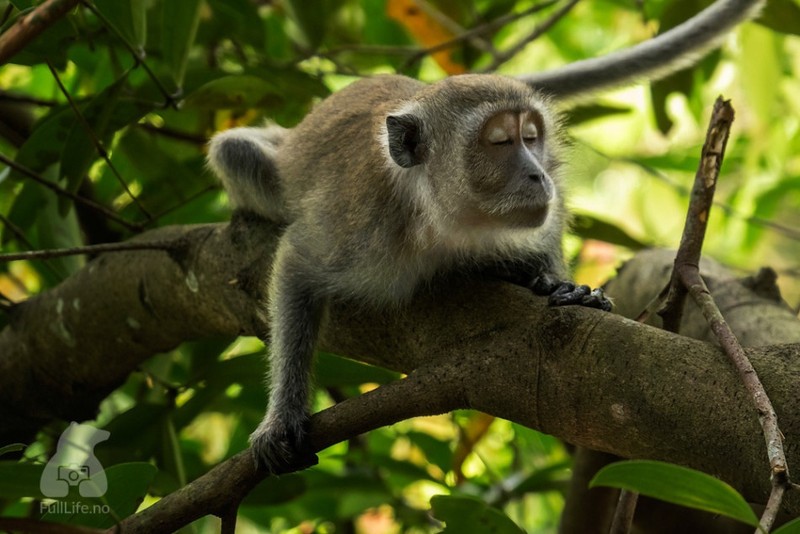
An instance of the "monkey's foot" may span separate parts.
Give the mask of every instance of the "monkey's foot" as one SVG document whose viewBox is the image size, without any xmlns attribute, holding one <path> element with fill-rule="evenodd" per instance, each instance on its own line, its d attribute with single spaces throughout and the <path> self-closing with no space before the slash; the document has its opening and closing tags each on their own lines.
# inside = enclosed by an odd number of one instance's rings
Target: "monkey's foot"
<svg viewBox="0 0 800 534">
<path fill-rule="evenodd" d="M 612 303 L 605 295 L 601 288 L 592 289 L 586 285 L 578 285 L 570 281 L 560 280 L 547 273 L 534 279 L 530 286 L 531 290 L 539 296 L 549 296 L 548 303 L 552 306 L 579 305 L 609 312 L 612 308 Z"/>
<path fill-rule="evenodd" d="M 278 475 L 298 471 L 318 464 L 318 457 L 310 447 L 307 438 L 309 422 L 307 417 L 295 425 L 287 424 L 277 421 L 263 422 L 250 436 L 251 449 L 257 470 L 266 472 L 272 475 Z"/>
</svg>

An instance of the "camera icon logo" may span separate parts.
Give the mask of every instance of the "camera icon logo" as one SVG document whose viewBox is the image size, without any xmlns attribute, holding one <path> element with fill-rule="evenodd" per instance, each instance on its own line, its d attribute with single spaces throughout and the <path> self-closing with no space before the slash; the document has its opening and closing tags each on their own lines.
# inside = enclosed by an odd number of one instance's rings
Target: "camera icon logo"
<svg viewBox="0 0 800 534">
<path fill-rule="evenodd" d="M 57 480 L 61 480 L 66 481 L 69 486 L 78 486 L 81 482 L 90 478 L 89 466 L 83 465 L 72 464 L 67 466 L 58 466 Z"/>
<path fill-rule="evenodd" d="M 54 499 L 68 497 L 71 488 L 77 488 L 79 493 L 83 497 L 100 497 L 106 494 L 108 484 L 106 474 L 100 462 L 95 455 L 94 449 L 97 444 L 108 439 L 111 434 L 106 430 L 96 428 L 90 425 L 72 422 L 59 438 L 56 452 L 44 467 L 40 481 L 40 490 L 43 496 Z"/>
</svg>

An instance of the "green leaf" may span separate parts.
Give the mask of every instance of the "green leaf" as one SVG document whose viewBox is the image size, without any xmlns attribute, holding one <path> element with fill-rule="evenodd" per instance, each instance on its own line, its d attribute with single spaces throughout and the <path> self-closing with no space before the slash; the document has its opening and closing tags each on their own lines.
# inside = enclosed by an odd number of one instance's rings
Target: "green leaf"
<svg viewBox="0 0 800 534">
<path fill-rule="evenodd" d="M 23 451 L 27 446 L 22 443 L 14 443 L 1 447 L 0 448 L 0 456 L 2 456 L 9 453 Z"/>
<path fill-rule="evenodd" d="M 573 220 L 572 228 L 575 234 L 584 239 L 593 239 L 626 247 L 632 250 L 640 250 L 647 247 L 647 244 L 634 238 L 622 229 L 615 225 L 592 216 L 585 214 L 575 214 Z"/>
<path fill-rule="evenodd" d="M 10 0 L 10 3 L 15 6 L 18 10 L 23 11 L 30 8 L 34 5 L 34 0 Z"/>
<path fill-rule="evenodd" d="M 580 105 L 572 108 L 566 112 L 566 124 L 570 127 L 582 123 L 601 118 L 617 115 L 630 113 L 632 108 L 597 104 L 595 105 Z"/>
<path fill-rule="evenodd" d="M 146 14 L 147 0 L 94 0 L 94 4 L 106 19 L 112 24 L 125 40 L 135 48 L 142 49 L 146 41 Z M 180 0 L 165 1 L 166 4 L 181 3 Z"/>
<path fill-rule="evenodd" d="M 42 496 L 39 486 L 40 479 L 44 468 L 43 464 L 22 463 L 14 461 L 0 461 L 0 498 L 5 499 L 17 499 L 27 497 L 41 498 Z"/>
<path fill-rule="evenodd" d="M 800 517 L 799 517 L 783 525 L 772 532 L 772 534 L 800 534 Z"/>
<path fill-rule="evenodd" d="M 31 241 L 37 248 L 46 249 L 54 249 L 75 247 L 83 244 L 81 232 L 75 211 L 70 209 L 72 202 L 68 199 L 66 204 L 62 204 L 63 197 L 59 197 L 51 191 L 43 191 L 44 205 L 39 212 L 35 222 L 36 234 Z M 48 265 L 54 268 L 58 276 L 54 277 L 48 274 L 46 278 L 50 286 L 61 281 L 62 277 L 74 273 L 84 265 L 87 260 L 82 256 L 68 256 L 57 258 L 52 258 L 47 261 Z M 55 181 L 55 166 L 44 173 L 45 178 Z M 67 309 L 67 314 L 71 310 Z"/>
<path fill-rule="evenodd" d="M 184 102 L 184 107 L 188 109 L 192 108 L 209 109 L 237 109 L 263 107 L 279 104 L 284 101 L 283 95 L 279 92 L 279 88 L 269 80 L 249 75 L 232 75 L 219 78 L 207 83 L 188 95 Z"/>
<path fill-rule="evenodd" d="M 739 69 L 740 73 L 739 80 L 755 119 L 773 116 L 772 111 L 777 102 L 781 102 L 781 85 L 782 73 L 781 58 L 783 54 L 783 48 L 780 42 L 781 37 L 763 27 L 755 25 L 744 25 L 740 30 L 741 52 Z"/>
<path fill-rule="evenodd" d="M 124 79 L 120 79 L 93 99 L 83 111 L 84 117 L 95 138 L 105 147 L 109 145 L 115 132 L 136 122 L 154 107 L 148 102 L 136 99 L 120 98 L 118 94 L 125 82 Z M 73 192 L 77 191 L 93 162 L 100 157 L 98 149 L 85 124 L 77 120 L 72 128 L 64 145 L 62 156 L 62 175 L 67 179 L 67 189 Z M 61 214 L 65 213 L 65 206 L 71 205 L 72 201 L 62 198 L 61 204 Z"/>
<path fill-rule="evenodd" d="M 605 467 L 598 472 L 589 484 L 590 488 L 600 486 L 609 486 L 638 492 L 644 495 L 683 506 L 720 514 L 736 519 L 752 526 L 758 526 L 758 519 L 743 497 L 725 482 L 704 473 L 691 469 L 663 462 L 643 460 L 634 460 L 614 463 Z"/>
<path fill-rule="evenodd" d="M 126 82 L 125 76 L 96 96 L 87 104 L 79 109 L 85 121 L 76 120 L 71 128 L 64 145 L 61 157 L 61 171 L 67 182 L 67 189 L 72 192 L 77 191 L 93 161 L 99 157 L 95 139 L 101 143 L 106 143 L 114 129 L 109 127 L 113 116 L 120 128 L 127 124 L 127 120 L 119 124 L 121 119 L 115 111 L 121 89 Z M 65 214 L 72 201 L 62 197 L 59 202 L 61 215 Z"/>
<path fill-rule="evenodd" d="M 511 495 L 521 496 L 527 493 L 543 492 L 552 490 L 557 487 L 559 483 L 566 483 L 569 479 L 569 469 L 572 464 L 572 459 L 558 461 L 551 465 L 536 470 L 526 477 L 517 485 L 510 490 Z"/>
<path fill-rule="evenodd" d="M 453 534 L 524 534 L 524 531 L 501 511 L 488 505 L 477 498 L 461 496 L 448 496 L 440 495 L 432 498 L 431 503 L 433 514 L 437 519 L 445 522 L 447 526 L 442 532 Z"/>
<path fill-rule="evenodd" d="M 326 23 L 329 18 L 330 12 L 330 4 L 329 0 L 285 0 L 283 4 L 289 17 L 295 24 L 300 33 L 299 37 L 305 47 L 313 50 L 319 47 L 325 35 Z"/>
<path fill-rule="evenodd" d="M 162 2 L 162 17 L 161 48 L 177 90 L 182 87 L 190 50 L 195 40 L 200 19 L 201 0 L 170 0 Z"/>
<path fill-rule="evenodd" d="M 795 35 L 800 35 L 800 6 L 795 1 L 789 0 L 770 0 L 765 6 L 757 22 L 777 32 Z"/>
<path fill-rule="evenodd" d="M 59 501 L 68 505 L 65 509 L 57 509 L 52 513 L 48 512 L 43 515 L 42 519 L 46 521 L 80 525 L 98 528 L 108 528 L 113 526 L 119 518 L 124 518 L 134 513 L 143 499 L 149 486 L 157 473 L 157 468 L 150 463 L 142 462 L 134 462 L 115 465 L 104 470 L 107 480 L 107 490 L 103 496 L 98 498 L 87 498 L 79 497 L 75 492 L 75 501 L 87 506 L 72 509 L 70 501 Z"/>
</svg>

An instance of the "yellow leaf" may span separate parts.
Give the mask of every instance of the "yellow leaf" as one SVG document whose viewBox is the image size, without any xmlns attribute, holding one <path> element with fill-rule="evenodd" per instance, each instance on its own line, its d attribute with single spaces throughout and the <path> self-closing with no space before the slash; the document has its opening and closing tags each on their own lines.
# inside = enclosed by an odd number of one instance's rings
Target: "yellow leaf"
<svg viewBox="0 0 800 534">
<path fill-rule="evenodd" d="M 429 48 L 453 39 L 455 35 L 430 16 L 416 4 L 414 0 L 387 0 L 387 15 L 400 24 L 422 45 Z M 446 49 L 432 54 L 433 59 L 437 62 L 444 71 L 451 75 L 465 73 L 466 69 L 463 65 L 454 61 L 452 57 L 453 49 Z"/>
</svg>

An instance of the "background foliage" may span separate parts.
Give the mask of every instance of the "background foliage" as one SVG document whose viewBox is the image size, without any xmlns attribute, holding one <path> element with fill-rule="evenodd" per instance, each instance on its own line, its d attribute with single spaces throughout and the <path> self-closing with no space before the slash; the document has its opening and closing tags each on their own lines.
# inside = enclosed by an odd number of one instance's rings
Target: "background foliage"
<svg viewBox="0 0 800 534">
<path fill-rule="evenodd" d="M 394 71 L 431 81 L 449 74 L 495 70 L 508 75 L 538 71 L 629 46 L 687 18 L 707 3 L 703 0 L 603 1 L 580 3 L 542 37 L 527 44 L 528 34 L 565 1 L 525 17 L 512 16 L 533 8 L 532 1 L 292 0 L 95 0 L 71 12 L 0 69 L 0 153 L 16 165 L 0 165 L 0 222 L 3 252 L 120 241 L 154 226 L 227 220 L 230 215 L 223 194 L 203 164 L 205 141 L 215 130 L 272 120 L 287 126 L 295 125 L 315 102 L 360 76 Z M 800 230 L 800 5 L 794 0 L 771 1 L 759 24 L 746 24 L 698 67 L 649 86 L 632 87 L 564 107 L 575 143 L 568 174 L 576 220 L 567 245 L 579 281 L 600 284 L 631 251 L 646 246 L 676 246 L 711 101 L 720 93 L 732 99 L 737 115 L 706 243 L 707 253 L 746 272 L 767 264 L 779 271 L 785 298 L 795 307 L 800 299 Z M 409 421 L 355 439 L 326 451 L 318 468 L 263 483 L 239 511 L 248 531 L 349 532 L 438 531 L 445 520 L 455 532 L 466 510 L 504 532 L 517 529 L 508 517 L 528 531 L 551 531 L 557 523 L 570 464 L 568 449 L 554 438 L 477 413 L 462 413 Z M 147 502 L 175 489 L 242 448 L 263 413 L 263 347 L 254 339 L 220 339 L 188 344 L 154 358 L 104 402 L 96 423 L 110 430 L 112 438 L 97 449 L 105 467 L 145 460 L 159 469 L 146 491 L 133 491 L 122 500 Z M 0 302 L 17 302 L 53 286 L 84 265 L 81 255 L 0 265 Z M 391 373 L 329 355 L 319 357 L 317 409 L 395 378 Z M 3 516 L 28 516 L 35 474 L 20 472 L 14 483 L 0 486 Z M 5 30 L 38 1 L 0 0 L 0 20 Z M 43 459 L 63 427 L 55 424 L 24 452 L 26 457 Z M 508 21 L 432 54 L 424 50 L 502 17 Z M 122 469 L 131 487 L 147 487 L 151 471 Z M 58 195 L 27 175 L 20 166 L 58 187 Z M 192 527 L 196 532 L 210 529 L 215 520 L 206 518 Z M 74 199 L 74 195 L 109 208 L 105 213 Z M 519 52 L 506 60 L 503 53 L 519 45 Z M 60 518 L 88 524 L 86 517 Z"/>
</svg>

